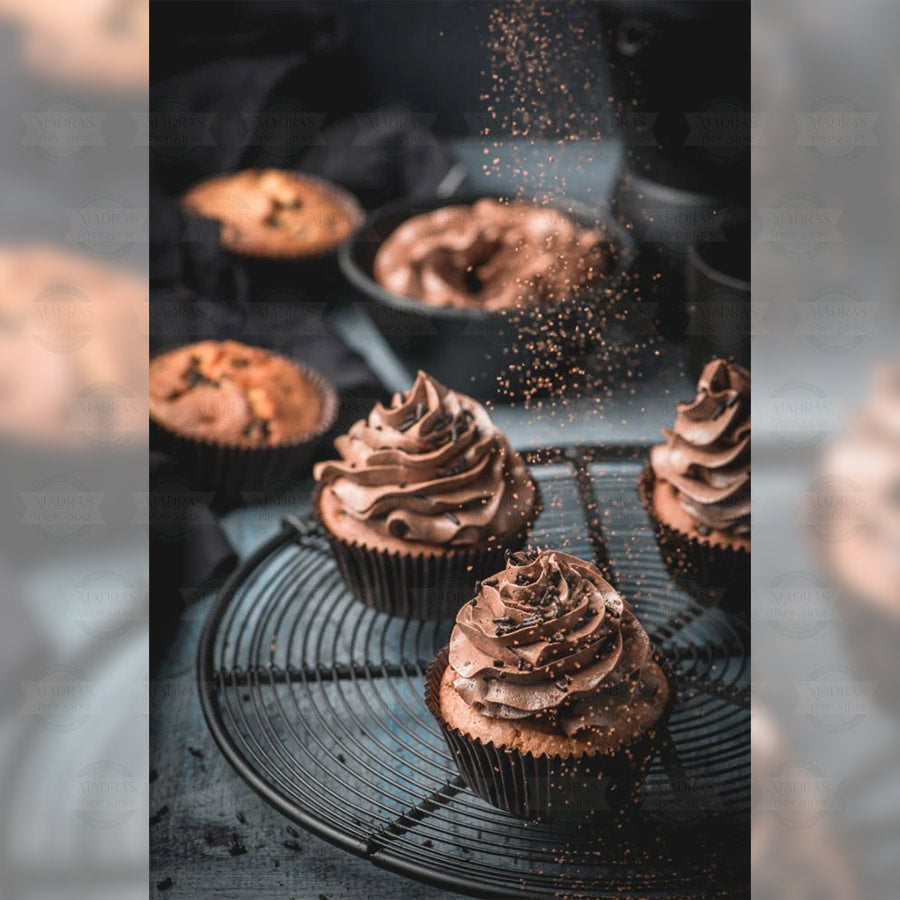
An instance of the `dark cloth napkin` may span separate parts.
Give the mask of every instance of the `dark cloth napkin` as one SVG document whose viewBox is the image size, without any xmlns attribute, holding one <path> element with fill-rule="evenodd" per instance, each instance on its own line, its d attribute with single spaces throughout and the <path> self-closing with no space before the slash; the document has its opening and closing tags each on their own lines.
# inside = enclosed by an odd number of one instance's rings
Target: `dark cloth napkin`
<svg viewBox="0 0 900 900">
<path fill-rule="evenodd" d="M 225 39 L 197 65 L 174 65 L 151 87 L 151 352 L 205 338 L 232 338 L 278 351 L 316 368 L 332 382 L 340 396 L 342 413 L 337 427 L 344 428 L 386 391 L 362 358 L 342 342 L 329 326 L 329 309 L 354 297 L 333 266 L 325 280 L 312 273 L 299 276 L 283 290 L 261 298 L 245 272 L 213 242 L 191 246 L 190 267 L 185 266 L 184 225 L 177 201 L 188 185 L 216 173 L 243 168 L 268 166 L 311 172 L 348 188 L 369 209 L 397 200 L 431 196 L 454 163 L 451 154 L 407 112 L 395 114 L 390 106 L 373 108 L 365 80 L 357 75 L 336 27 L 326 40 L 311 40 L 294 52 L 264 53 L 260 47 L 235 44 L 233 56 Z M 155 450 L 151 455 L 151 591 L 153 606 L 154 655 L 164 647 L 168 633 L 187 603 L 218 585 L 234 566 L 237 558 L 220 524 L 211 494 L 193 485 L 175 460 Z M 297 122 L 317 129 L 297 143 Z M 172 522 L 172 507 L 183 508 Z M 184 119 L 184 132 L 179 134 L 179 115 Z"/>
</svg>

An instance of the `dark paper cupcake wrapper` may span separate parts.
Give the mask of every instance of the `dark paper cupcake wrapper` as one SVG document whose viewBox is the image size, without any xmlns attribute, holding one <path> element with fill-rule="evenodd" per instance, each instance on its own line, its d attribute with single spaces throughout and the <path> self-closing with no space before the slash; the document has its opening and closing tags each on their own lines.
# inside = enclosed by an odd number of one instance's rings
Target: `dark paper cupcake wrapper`
<svg viewBox="0 0 900 900">
<path fill-rule="evenodd" d="M 729 611 L 749 614 L 750 552 L 743 549 L 722 547 L 703 542 L 669 526 L 658 518 L 652 502 L 655 476 L 648 463 L 640 477 L 638 487 L 639 498 L 653 525 L 666 569 L 677 584 L 701 603 L 707 605 L 716 605 Z"/>
<path fill-rule="evenodd" d="M 334 556 L 347 588 L 356 599 L 377 610 L 398 617 L 432 620 L 454 618 L 460 607 L 474 596 L 476 582 L 491 576 L 505 567 L 507 554 L 523 548 L 533 525 L 541 510 L 540 493 L 536 494 L 536 505 L 529 522 L 516 533 L 488 547 L 478 548 L 453 549 L 437 554 L 382 551 L 334 536 L 319 516 L 319 505 L 322 489 L 320 484 L 313 494 L 313 511 L 332 548 Z"/>
<path fill-rule="evenodd" d="M 425 699 L 427 707 L 437 721 L 463 780 L 474 793 L 492 805 L 523 819 L 575 822 L 603 815 L 621 815 L 634 808 L 640 798 L 641 788 L 671 710 L 672 699 L 653 729 L 616 753 L 564 757 L 532 754 L 484 742 L 448 725 L 443 719 L 440 708 L 440 685 L 448 664 L 448 648 L 443 648 L 429 666 L 425 678 Z M 673 686 L 669 697 L 675 698 Z"/>
<path fill-rule="evenodd" d="M 307 475 L 323 440 L 337 419 L 339 403 L 337 395 L 330 382 L 314 369 L 291 361 L 316 387 L 323 400 L 322 419 L 316 430 L 293 442 L 267 447 L 245 447 L 201 439 L 172 430 L 156 420 L 151 420 L 151 440 L 153 446 L 172 456 L 198 485 L 215 492 L 214 505 L 225 506 L 247 501 L 253 493 L 268 495 L 276 486 Z"/>
<path fill-rule="evenodd" d="M 180 211 L 183 225 L 181 246 L 182 276 L 185 284 L 199 293 L 219 299 L 255 300 L 267 291 L 294 285 L 308 292 L 339 280 L 337 254 L 341 244 L 311 252 L 302 252 L 302 248 L 288 250 L 274 247 L 269 252 L 230 249 L 222 243 L 222 223 L 182 207 Z M 363 220 L 363 211 L 357 199 L 348 191 L 303 172 L 305 178 L 323 184 L 340 199 L 356 219 L 358 228 Z"/>
</svg>

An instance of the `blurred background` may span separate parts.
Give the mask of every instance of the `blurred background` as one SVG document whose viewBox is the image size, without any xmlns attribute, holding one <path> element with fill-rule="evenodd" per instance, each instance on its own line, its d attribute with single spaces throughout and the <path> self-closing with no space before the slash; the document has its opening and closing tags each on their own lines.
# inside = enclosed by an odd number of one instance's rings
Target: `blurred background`
<svg viewBox="0 0 900 900">
<path fill-rule="evenodd" d="M 756 378 L 753 605 L 754 755 L 754 897 L 894 897 L 897 879 L 898 689 L 897 471 L 897 367 L 898 9 L 890 0 L 769 2 L 503 3 L 209 3 L 83 2 L 0 0 L 2 131 L 0 214 L 0 425 L 4 498 L 0 563 L 5 589 L 0 636 L 0 896 L 123 898 L 179 890 L 182 896 L 260 896 L 259 882 L 234 883 L 247 859 L 234 839 L 244 787 L 224 780 L 197 706 L 192 653 L 207 591 L 278 519 L 255 505 L 219 515 L 201 494 L 177 543 L 155 528 L 148 472 L 167 478 L 166 460 L 150 463 L 146 432 L 146 353 L 202 336 L 234 336 L 311 360 L 335 380 L 350 416 L 408 381 L 416 336 L 393 331 L 333 270 L 309 291 L 294 285 L 261 307 L 288 317 L 277 328 L 261 314 L 249 275 L 213 256 L 200 265 L 186 252 L 176 199 L 187 186 L 216 171 L 264 165 L 313 171 L 348 187 L 370 212 L 388 203 L 489 191 L 581 200 L 626 224 L 636 255 L 616 298 L 622 313 L 596 341 L 579 383 L 553 395 L 494 396 L 495 418 L 521 447 L 561 440 L 653 440 L 673 403 L 690 394 L 697 360 L 714 353 L 751 356 Z M 278 895 L 348 897 L 378 889 L 364 864 L 325 849 L 308 861 L 309 883 L 278 881 Z M 154 567 L 154 679 L 149 679 L 148 544 L 163 562 Z M 277 825 L 262 829 L 279 862 L 294 859 Z M 391 896 L 434 896 L 429 889 L 393 879 Z M 180 793 L 190 814 L 172 826 L 170 797 Z M 161 860 L 148 882 L 150 827 Z M 157 755 L 169 768 L 149 762 L 150 721 Z M 148 95 L 150 26 L 153 42 L 152 92 Z M 272 507 L 293 508 L 295 498 L 281 494 Z"/>
</svg>

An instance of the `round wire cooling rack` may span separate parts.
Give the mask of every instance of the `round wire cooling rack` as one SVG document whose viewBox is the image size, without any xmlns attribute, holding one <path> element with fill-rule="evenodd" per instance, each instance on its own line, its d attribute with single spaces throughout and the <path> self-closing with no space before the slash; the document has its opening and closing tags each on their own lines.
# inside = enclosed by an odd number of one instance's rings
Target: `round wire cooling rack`
<svg viewBox="0 0 900 900">
<path fill-rule="evenodd" d="M 660 562 L 639 545 L 634 551 L 648 566 L 640 587 L 639 617 L 673 668 L 679 698 L 648 778 L 641 807 L 625 819 L 595 815 L 576 827 L 523 822 L 483 802 L 465 787 L 423 699 L 424 669 L 447 640 L 453 623 L 391 618 L 355 602 L 344 587 L 325 540 L 311 523 L 289 516 L 282 530 L 242 564 L 218 597 L 205 626 L 197 657 L 201 702 L 213 736 L 232 766 L 262 797 L 297 824 L 376 865 L 449 890 L 478 897 L 744 897 L 749 891 L 749 659 L 741 626 L 729 617 L 702 607 L 673 588 Z M 582 461 L 563 455 L 563 468 L 531 464 L 546 497 L 575 483 L 582 506 L 589 502 L 588 484 L 577 479 Z M 553 536 L 567 512 L 550 500 L 534 537 Z M 581 556 L 605 545 L 598 523 L 585 515 L 588 533 Z M 653 537 L 636 528 L 637 543 Z"/>
</svg>

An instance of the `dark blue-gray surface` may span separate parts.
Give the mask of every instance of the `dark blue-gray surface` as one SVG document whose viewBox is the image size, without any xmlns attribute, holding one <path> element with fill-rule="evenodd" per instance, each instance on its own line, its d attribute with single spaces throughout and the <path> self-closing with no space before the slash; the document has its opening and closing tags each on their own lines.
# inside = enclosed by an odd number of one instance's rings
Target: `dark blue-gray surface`
<svg viewBox="0 0 900 900">
<path fill-rule="evenodd" d="M 194 671 L 197 641 L 211 597 L 191 605 L 178 627 L 168 651 L 155 673 L 152 689 L 152 722 L 150 815 L 153 847 L 152 895 L 167 898 L 295 898 L 299 900 L 356 900 L 365 896 L 403 900 L 434 900 L 452 895 L 385 872 L 298 829 L 259 799 L 225 762 L 207 730 L 198 702 Z M 671 403 L 692 393 L 679 350 L 673 347 L 647 365 L 641 379 L 614 401 L 584 400 L 530 410 L 498 405 L 492 416 L 516 447 L 524 448 L 565 443 L 633 443 L 654 440 L 671 417 Z M 225 517 L 225 529 L 242 559 L 277 529 L 284 512 L 304 512 L 294 507 L 263 506 L 234 512 Z M 570 161 L 569 193 L 586 194 L 600 203 L 612 189 L 617 153 L 606 149 Z M 355 342 L 383 378 L 401 377 L 397 366 L 379 343 L 358 335 Z M 497 182 L 486 184 L 477 174 L 477 157 L 471 147 L 457 146 L 472 181 L 497 189 Z"/>
</svg>

